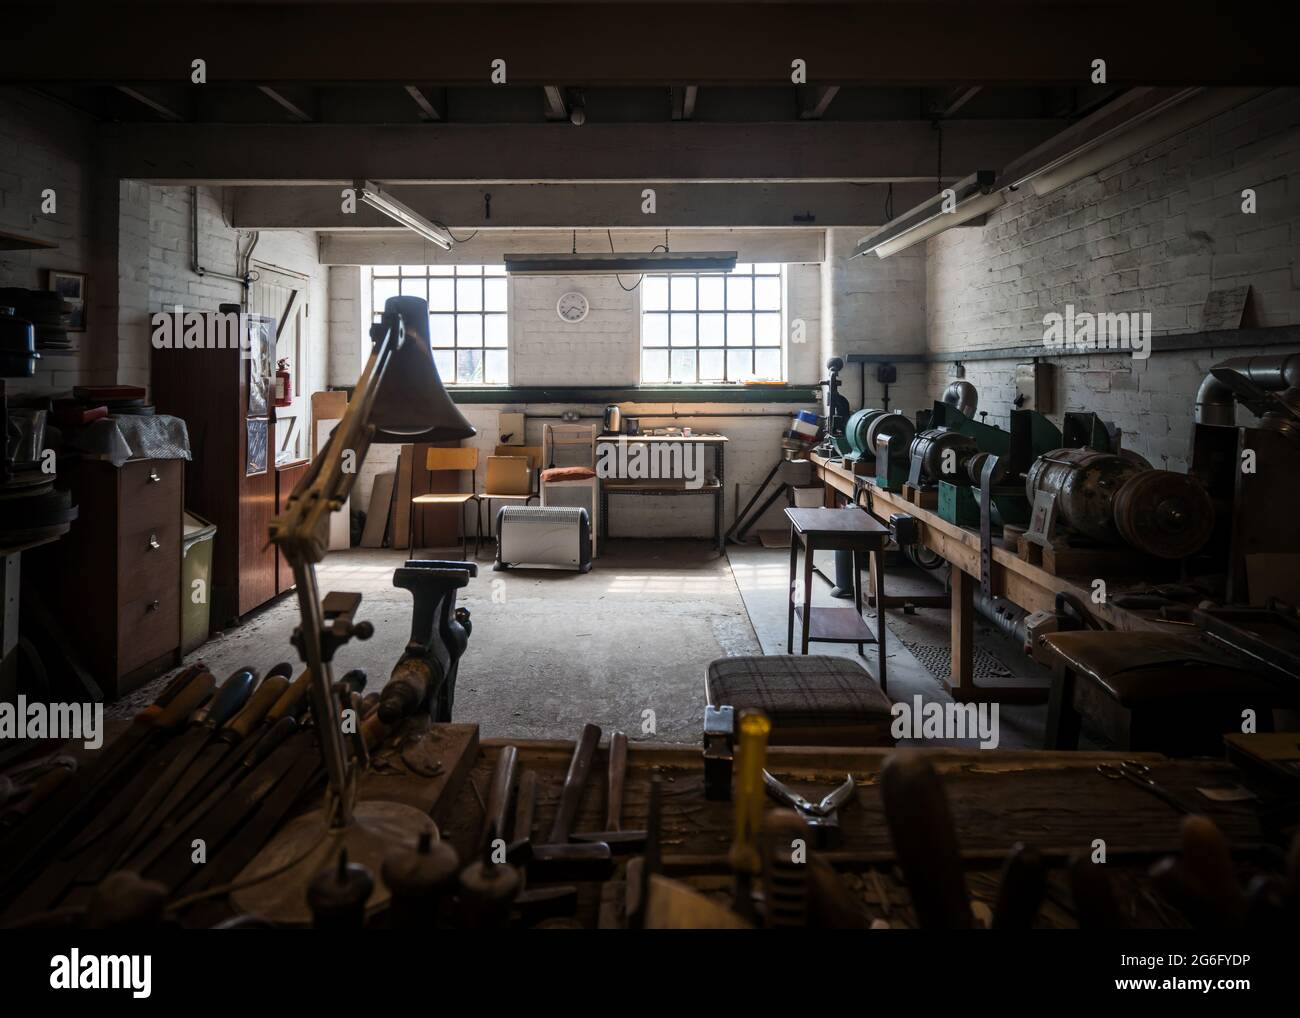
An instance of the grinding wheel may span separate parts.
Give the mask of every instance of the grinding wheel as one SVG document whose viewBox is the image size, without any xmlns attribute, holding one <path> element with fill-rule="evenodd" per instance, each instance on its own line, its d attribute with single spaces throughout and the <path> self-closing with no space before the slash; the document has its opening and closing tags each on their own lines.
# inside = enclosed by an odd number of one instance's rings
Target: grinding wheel
<svg viewBox="0 0 1300 1018">
<path fill-rule="evenodd" d="M 1116 494 L 1113 505 L 1116 526 L 1124 540 L 1137 549 L 1160 558 L 1179 559 L 1198 552 L 1210 538 L 1214 522 L 1214 506 L 1202 486 L 1191 476 L 1163 470 L 1150 470 L 1135 474 L 1127 480 Z"/>
</svg>

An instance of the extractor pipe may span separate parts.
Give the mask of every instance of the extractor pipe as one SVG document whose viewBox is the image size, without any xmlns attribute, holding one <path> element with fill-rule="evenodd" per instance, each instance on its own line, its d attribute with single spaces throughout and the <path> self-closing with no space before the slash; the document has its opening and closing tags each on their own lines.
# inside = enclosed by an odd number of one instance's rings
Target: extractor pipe
<svg viewBox="0 0 1300 1018">
<path fill-rule="evenodd" d="M 1214 367 L 1236 370 L 1265 391 L 1279 391 L 1300 385 L 1300 353 L 1236 357 L 1221 362 Z M 1197 423 L 1210 425 L 1235 426 L 1235 398 L 1231 389 L 1208 373 L 1197 391 L 1195 417 Z"/>
</svg>

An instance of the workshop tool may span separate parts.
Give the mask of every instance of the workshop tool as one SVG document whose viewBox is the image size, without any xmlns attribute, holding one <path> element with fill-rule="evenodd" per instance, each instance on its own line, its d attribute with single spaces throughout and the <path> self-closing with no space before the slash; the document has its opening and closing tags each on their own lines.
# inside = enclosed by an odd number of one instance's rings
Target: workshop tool
<svg viewBox="0 0 1300 1018">
<path fill-rule="evenodd" d="M 5 778 L 11 782 L 10 793 L 0 814 L 0 834 L 21 823 L 66 782 L 77 769 L 78 763 L 76 758 L 67 754 L 57 754 L 10 772 Z"/>
<path fill-rule="evenodd" d="M 753 900 L 754 881 L 760 875 L 762 866 L 758 840 L 761 832 L 764 806 L 763 774 L 767 741 L 771 730 L 770 720 L 760 710 L 744 709 L 739 716 L 738 763 L 734 801 L 734 836 L 728 859 L 735 876 L 734 893 L 734 909 L 748 920 L 755 920 L 757 916 Z"/>
<path fill-rule="evenodd" d="M 1196 810 L 1184 802 L 1150 776 L 1151 768 L 1147 765 L 1135 760 L 1123 760 L 1116 764 L 1105 762 L 1098 764 L 1096 768 L 1098 773 L 1111 780 L 1126 780 L 1160 799 L 1167 804 L 1185 814 L 1196 814 Z"/>
<path fill-rule="evenodd" d="M 819 847 L 834 847 L 838 841 L 839 829 L 838 808 L 854 796 L 856 785 L 852 775 L 846 775 L 846 781 L 815 803 L 789 788 L 764 769 L 761 774 L 767 792 L 776 800 L 794 808 L 813 834 Z"/>
<path fill-rule="evenodd" d="M 456 925 L 462 928 L 477 929 L 497 929 L 507 925 L 515 899 L 523 887 L 523 873 L 508 862 L 494 863 L 489 850 L 464 869 L 459 876 L 459 890 L 455 907 Z"/>
<path fill-rule="evenodd" d="M 537 780 L 537 773 L 531 769 L 526 769 L 521 774 L 516 794 L 515 810 L 511 828 L 512 845 L 524 842 L 530 842 L 535 813 Z"/>
<path fill-rule="evenodd" d="M 1003 866 L 996 903 L 993 912 L 992 929 L 1028 929 L 1032 927 L 1046 893 L 1047 872 L 1043 858 L 1036 848 L 1017 842 L 1011 849 Z"/>
<path fill-rule="evenodd" d="M 455 889 L 460 866 L 458 855 L 453 847 L 442 839 L 435 840 L 431 831 L 422 832 L 415 848 L 399 848 L 385 858 L 381 872 L 382 879 L 392 895 L 387 915 L 389 928 L 403 930 L 432 930 L 444 903 Z"/>
<path fill-rule="evenodd" d="M 468 610 L 455 604 L 457 590 L 465 587 L 478 572 L 475 563 L 443 560 L 410 560 L 394 571 L 393 586 L 412 591 L 413 604 L 410 636 L 403 655 L 394 667 L 380 698 L 380 719 L 389 725 L 423 708 L 437 722 L 451 722 L 459 660 L 467 646 L 472 627 Z"/>
<path fill-rule="evenodd" d="M 274 723 L 277 718 L 272 712 L 279 708 L 283 711 L 290 709 L 294 701 L 290 697 L 293 689 L 286 674 L 290 665 L 279 665 L 263 680 L 239 714 L 219 728 L 181 776 L 175 779 L 163 800 L 146 823 L 128 825 L 129 839 L 124 849 L 116 854 L 116 861 L 137 851 L 151 840 L 173 814 L 187 802 L 192 792 L 212 773 L 221 769 L 225 762 L 251 750 L 266 729 L 261 726 Z M 305 684 L 301 684 L 295 696 L 305 694 Z"/>
<path fill-rule="evenodd" d="M 313 928 L 323 930 L 359 930 L 365 927 L 366 904 L 374 888 L 374 877 L 365 867 L 348 861 L 347 851 L 344 847 L 339 853 L 336 865 L 322 870 L 310 884 L 307 893 Z"/>
<path fill-rule="evenodd" d="M 806 834 L 805 824 L 798 813 L 791 810 L 779 809 L 771 812 L 765 819 L 763 850 L 764 925 L 770 928 L 803 928 L 808 925 L 809 913 L 810 879 L 806 843 L 802 844 Z"/>
<path fill-rule="evenodd" d="M 598 726 L 588 723 L 584 727 L 575 747 L 564 782 L 555 818 L 551 828 L 548 844 L 531 845 L 531 856 L 528 863 L 529 874 L 538 879 L 556 881 L 579 879 L 591 880 L 606 879 L 612 874 L 614 866 L 609 845 L 603 842 L 579 844 L 571 843 L 572 828 L 580 805 L 596 748 L 602 733 Z"/>
<path fill-rule="evenodd" d="M 732 775 L 735 729 L 735 712 L 733 706 L 709 706 L 705 708 L 703 732 L 703 745 L 705 798 L 710 801 L 728 801 L 731 797 Z"/>
<path fill-rule="evenodd" d="M 510 812 L 510 800 L 516 777 L 518 757 L 517 747 L 508 744 L 502 748 L 495 765 L 490 785 L 484 819 L 481 828 L 476 852 L 478 856 L 491 858 L 496 849 L 495 843 L 499 841 L 504 848 L 507 831 L 507 822 Z"/>
<path fill-rule="evenodd" d="M 78 770 L 11 839 L 13 846 L 4 858 L 0 871 L 7 874 L 0 900 L 4 899 L 25 876 L 32 863 L 45 860 L 62 836 L 84 819 L 114 779 L 127 772 L 153 743 L 157 736 L 178 726 L 211 695 L 215 682 L 214 677 L 199 666 L 188 669 L 171 682 L 151 705 L 134 717 L 128 729 L 116 740 L 101 750 L 101 755 Z"/>
<path fill-rule="evenodd" d="M 639 848 L 645 844 L 646 832 L 642 830 L 622 830 L 621 821 L 627 765 L 628 740 L 625 733 L 618 731 L 611 734 L 608 751 L 608 774 L 606 830 L 571 835 L 576 841 L 604 843 L 609 845 L 612 851 Z"/>
<path fill-rule="evenodd" d="M 645 928 L 649 907 L 652 878 L 658 874 L 662 867 L 661 827 L 662 823 L 662 775 L 655 769 L 650 777 L 647 812 L 647 838 L 643 857 L 639 860 L 640 864 L 637 883 L 638 893 L 634 907 L 629 909 L 628 926 L 635 929 Z M 629 864 L 629 869 L 637 864 L 635 860 Z"/>
<path fill-rule="evenodd" d="M 1068 862 L 1068 873 L 1074 910 L 1081 929 L 1121 929 L 1124 925 L 1114 887 L 1105 865 L 1093 861 L 1088 853 L 1080 851 L 1072 854 Z"/>
<path fill-rule="evenodd" d="M 898 750 L 887 758 L 881 771 L 879 782 L 891 839 L 899 864 L 908 883 L 919 926 L 928 929 L 971 928 L 974 924 L 963 864 L 949 805 L 941 779 L 926 757 L 918 751 Z"/>
<path fill-rule="evenodd" d="M 208 701 L 191 716 L 187 730 L 169 741 L 132 779 L 64 851 L 59 863 L 45 871 L 38 882 L 57 892 L 72 882 L 95 884 L 102 880 L 133 833 L 140 828 L 214 733 L 234 717 L 248 701 L 257 680 L 255 671 L 245 668 L 231 674 Z"/>
<path fill-rule="evenodd" d="M 153 881 L 148 881 L 130 872 L 114 872 L 98 884 L 88 903 L 84 926 L 88 929 L 149 929 L 162 925 L 165 900 L 165 888 Z"/>
</svg>

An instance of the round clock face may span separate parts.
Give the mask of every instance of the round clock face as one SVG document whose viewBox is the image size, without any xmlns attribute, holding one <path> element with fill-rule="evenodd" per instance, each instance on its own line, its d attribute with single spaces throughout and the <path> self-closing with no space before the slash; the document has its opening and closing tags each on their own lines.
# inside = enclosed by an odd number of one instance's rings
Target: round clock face
<svg viewBox="0 0 1300 1018">
<path fill-rule="evenodd" d="M 575 291 L 565 293 L 559 297 L 556 307 L 557 313 L 561 320 L 570 323 L 581 322 L 588 315 L 589 305 L 587 298 L 581 293 Z"/>
</svg>

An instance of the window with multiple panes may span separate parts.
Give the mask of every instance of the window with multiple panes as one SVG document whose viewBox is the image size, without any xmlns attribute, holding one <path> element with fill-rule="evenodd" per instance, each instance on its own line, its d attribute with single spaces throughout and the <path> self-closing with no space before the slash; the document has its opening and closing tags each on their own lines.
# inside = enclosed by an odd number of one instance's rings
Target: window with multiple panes
<svg viewBox="0 0 1300 1018">
<path fill-rule="evenodd" d="M 387 299 L 398 294 L 418 296 L 428 301 L 430 320 L 430 340 L 439 376 L 445 384 L 508 384 L 507 280 L 503 265 L 429 266 L 376 266 L 372 273 L 372 308 L 377 322 Z"/>
<path fill-rule="evenodd" d="M 738 264 L 731 273 L 646 275 L 641 282 L 641 384 L 675 383 L 700 384 L 759 380 L 784 381 L 783 338 L 784 273 L 782 264 Z"/>
</svg>

